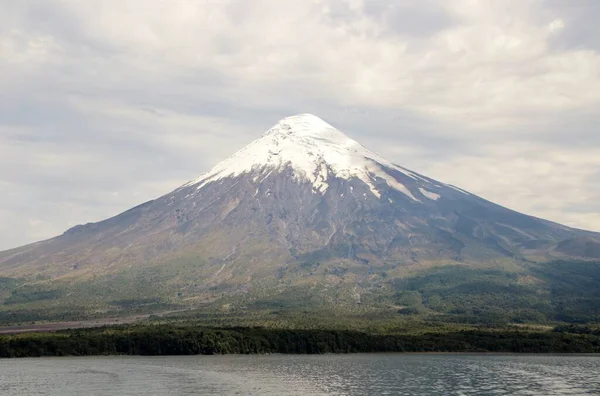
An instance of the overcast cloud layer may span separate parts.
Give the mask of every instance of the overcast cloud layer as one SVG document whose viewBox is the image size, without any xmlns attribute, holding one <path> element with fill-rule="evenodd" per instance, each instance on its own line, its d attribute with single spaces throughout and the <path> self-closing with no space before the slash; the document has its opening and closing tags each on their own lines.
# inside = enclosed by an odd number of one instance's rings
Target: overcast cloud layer
<svg viewBox="0 0 600 396">
<path fill-rule="evenodd" d="M 321 1 L 235 0 L 205 1 L 181 0 L 0 0 L 0 250 L 60 234 L 73 225 L 104 219 L 176 188 L 259 136 L 281 117 L 306 112 L 316 114 L 390 160 L 436 179 L 456 185 L 509 208 L 577 227 L 600 231 L 600 16 L 598 0 L 373 0 Z"/>
</svg>

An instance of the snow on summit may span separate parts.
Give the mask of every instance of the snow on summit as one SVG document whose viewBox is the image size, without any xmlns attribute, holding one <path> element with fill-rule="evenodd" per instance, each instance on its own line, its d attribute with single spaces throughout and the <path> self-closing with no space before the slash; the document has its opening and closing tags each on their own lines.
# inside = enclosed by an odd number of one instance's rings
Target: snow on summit
<svg viewBox="0 0 600 396">
<path fill-rule="evenodd" d="M 420 202 L 406 187 L 386 172 L 381 166 L 399 171 L 413 179 L 428 183 L 428 181 L 399 166 L 395 165 L 365 148 L 357 142 L 316 116 L 309 114 L 301 114 L 282 119 L 259 138 L 217 165 L 200 177 L 186 185 L 197 185 L 198 189 L 211 182 L 228 177 L 234 177 L 244 174 L 258 174 L 290 168 L 297 179 L 311 182 L 315 191 L 322 193 L 329 189 L 328 180 L 333 177 L 346 179 L 357 178 L 366 183 L 377 197 L 381 196 L 374 182 L 379 178 L 383 179 L 389 186 L 403 193 L 415 201 Z"/>
</svg>

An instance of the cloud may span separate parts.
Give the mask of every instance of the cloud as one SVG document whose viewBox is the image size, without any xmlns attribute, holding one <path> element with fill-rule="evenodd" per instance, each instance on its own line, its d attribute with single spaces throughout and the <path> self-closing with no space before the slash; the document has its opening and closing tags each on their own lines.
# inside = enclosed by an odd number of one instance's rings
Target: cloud
<svg viewBox="0 0 600 396">
<path fill-rule="evenodd" d="M 575 0 L 566 2 L 558 0 L 547 0 L 549 7 L 557 15 L 561 16 L 555 20 L 557 24 L 553 27 L 560 27 L 559 33 L 553 36 L 550 45 L 558 51 L 571 50 L 575 49 L 590 50 L 598 52 L 600 49 L 600 27 L 596 22 L 598 13 L 600 13 L 600 3 L 594 0 Z M 548 26 L 552 28 L 552 24 Z"/>
<path fill-rule="evenodd" d="M 270 0 L 179 1 L 109 0 L 93 3 L 74 0 L 0 0 L 0 171 L 0 249 L 55 235 L 74 224 L 99 220 L 164 193 L 193 178 L 256 137 L 283 116 L 306 111 L 320 115 L 372 149 L 405 166 L 472 191 L 511 208 L 579 227 L 600 230 L 598 175 L 600 80 L 600 34 L 594 26 L 600 11 L 595 0 L 556 1 L 552 0 L 458 0 L 440 1 L 326 0 L 277 2 Z"/>
</svg>

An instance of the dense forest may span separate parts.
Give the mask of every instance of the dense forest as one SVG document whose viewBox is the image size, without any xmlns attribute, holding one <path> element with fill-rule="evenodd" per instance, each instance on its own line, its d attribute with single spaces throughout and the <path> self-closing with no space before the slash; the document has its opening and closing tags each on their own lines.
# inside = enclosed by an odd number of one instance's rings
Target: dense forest
<svg viewBox="0 0 600 396">
<path fill-rule="evenodd" d="M 558 327 L 551 331 L 538 332 L 511 330 L 473 330 L 452 332 L 397 335 L 372 334 L 352 331 L 249 328 L 203 328 L 169 325 L 137 325 L 78 330 L 70 330 L 53 333 L 24 334 L 0 336 L 0 357 L 78 356 L 95 355 L 133 355 L 262 354 L 271 353 L 304 354 L 375 352 L 514 352 L 537 353 L 600 353 L 600 335 L 596 330 L 569 326 Z"/>
</svg>

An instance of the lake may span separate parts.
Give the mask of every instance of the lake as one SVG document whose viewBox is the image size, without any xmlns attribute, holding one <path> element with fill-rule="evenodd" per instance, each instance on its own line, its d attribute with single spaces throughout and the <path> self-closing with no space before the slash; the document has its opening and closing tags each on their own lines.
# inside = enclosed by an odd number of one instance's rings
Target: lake
<svg viewBox="0 0 600 396">
<path fill-rule="evenodd" d="M 0 395 L 58 395 L 62 396 L 91 395 L 284 395 L 573 395 L 600 394 L 600 356 L 508 355 L 430 354 L 359 354 L 355 355 L 304 355 L 151 357 L 38 358 L 0 360 Z"/>
</svg>

